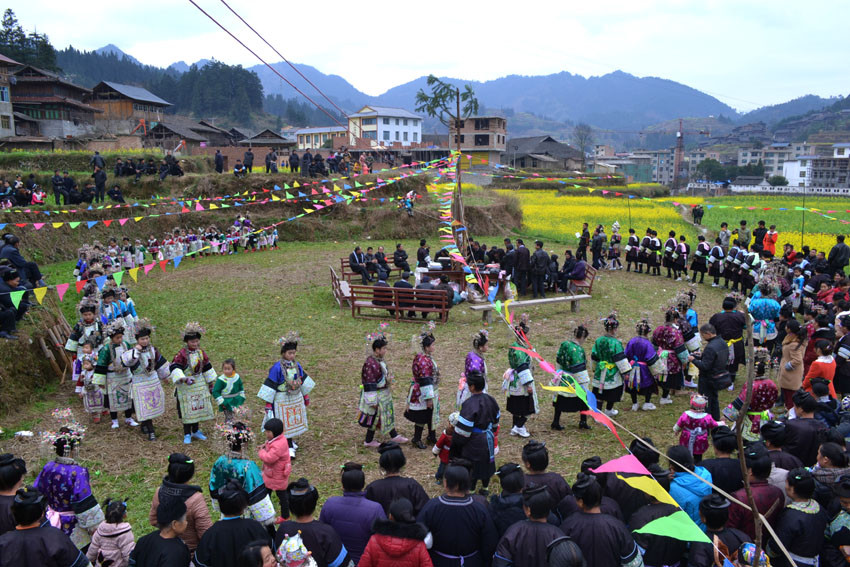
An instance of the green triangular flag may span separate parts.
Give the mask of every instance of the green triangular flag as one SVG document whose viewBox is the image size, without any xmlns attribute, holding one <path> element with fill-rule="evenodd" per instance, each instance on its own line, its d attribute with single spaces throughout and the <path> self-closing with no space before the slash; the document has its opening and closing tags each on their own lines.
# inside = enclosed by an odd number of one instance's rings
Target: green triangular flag
<svg viewBox="0 0 850 567">
<path fill-rule="evenodd" d="M 288 189 L 292 188 L 286 183 L 284 183 L 284 189 L 288 190 Z"/>
<path fill-rule="evenodd" d="M 295 197 L 291 194 L 288 192 L 286 192 L 286 198 L 289 199 L 294 199 Z"/>
<path fill-rule="evenodd" d="M 637 533 L 646 533 L 669 537 L 682 541 L 690 541 L 711 543 L 711 541 L 707 536 L 692 520 L 685 511 L 679 510 L 670 515 L 662 517 L 648 523 L 641 528 L 633 531 Z"/>
<path fill-rule="evenodd" d="M 15 291 L 10 293 L 10 298 L 15 308 L 17 309 L 21 301 L 23 296 L 26 292 L 24 289 L 19 291 Z"/>
<path fill-rule="evenodd" d="M 118 271 L 120 272 L 113 273 L 112 277 L 116 285 L 119 286 L 121 285 L 123 279 L 124 271 Z"/>
<path fill-rule="evenodd" d="M 75 222 L 70 222 L 68 223 L 71 228 L 74 229 L 78 227 L 81 223 L 82 222 L 77 221 Z"/>
<path fill-rule="evenodd" d="M 355 187 L 362 187 L 363 185 L 356 181 L 355 182 Z"/>
</svg>

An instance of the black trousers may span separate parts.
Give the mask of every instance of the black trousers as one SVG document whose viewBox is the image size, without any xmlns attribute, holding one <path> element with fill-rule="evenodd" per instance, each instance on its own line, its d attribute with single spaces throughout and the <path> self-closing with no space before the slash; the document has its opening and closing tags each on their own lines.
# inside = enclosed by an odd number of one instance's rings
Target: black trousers
<svg viewBox="0 0 850 567">
<path fill-rule="evenodd" d="M 356 266 L 351 266 L 351 270 L 361 275 L 363 285 L 367 284 L 370 278 L 368 270 L 366 267 L 355 265 Z"/>
<path fill-rule="evenodd" d="M 519 295 L 525 295 L 527 286 L 528 285 L 529 271 L 527 270 L 516 270 L 517 278 L 516 284 Z"/>
<path fill-rule="evenodd" d="M 288 492 L 287 490 L 274 490 L 280 503 L 280 516 L 286 519 L 288 519 L 290 515 L 289 509 Z"/>
<path fill-rule="evenodd" d="M 65 191 L 54 189 L 54 197 L 56 205 L 60 205 L 60 195 L 62 199 L 62 204 L 67 205 L 68 203 L 68 193 Z"/>
<path fill-rule="evenodd" d="M 8 333 L 14 332 L 16 328 L 16 310 L 12 309 L 4 309 L 0 311 L 0 331 Z"/>
<path fill-rule="evenodd" d="M 537 298 L 539 292 L 541 297 L 545 297 L 545 274 L 532 274 L 532 287 L 533 297 Z"/>
<path fill-rule="evenodd" d="M 105 198 L 105 192 L 106 194 L 105 186 L 101 187 L 96 186 L 95 189 L 95 201 L 98 202 L 104 202 Z"/>
<path fill-rule="evenodd" d="M 704 395 L 708 400 L 707 408 L 706 411 L 717 421 L 719 421 L 720 417 L 718 394 L 717 390 L 710 388 L 708 384 L 709 381 L 707 377 L 700 376 L 698 383 L 698 392 Z"/>
</svg>

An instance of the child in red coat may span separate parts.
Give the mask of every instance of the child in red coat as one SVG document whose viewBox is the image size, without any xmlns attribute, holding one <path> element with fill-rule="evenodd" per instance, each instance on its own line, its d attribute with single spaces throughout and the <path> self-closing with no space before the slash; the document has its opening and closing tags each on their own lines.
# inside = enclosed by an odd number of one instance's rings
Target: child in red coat
<svg viewBox="0 0 850 567">
<path fill-rule="evenodd" d="M 370 539 L 359 562 L 357 567 L 433 567 L 425 542 L 432 537 L 425 526 L 416 522 L 411 502 L 405 498 L 401 498 L 390 504 L 388 520 L 377 519 L 373 526 L 374 534 Z"/>
<path fill-rule="evenodd" d="M 454 432 L 454 427 L 458 421 L 459 413 L 454 411 L 448 418 L 449 423 L 447 427 L 443 432 L 432 449 L 433 454 L 439 457 L 440 462 L 435 477 L 435 483 L 441 486 L 443 479 L 444 471 L 448 464 L 452 436 Z"/>
<path fill-rule="evenodd" d="M 289 446 L 286 438 L 283 434 L 283 422 L 279 419 L 273 418 L 266 421 L 263 426 L 267 441 L 258 450 L 258 455 L 263 464 L 262 473 L 264 484 L 270 490 L 274 490 L 280 502 L 280 516 L 275 523 L 279 524 L 289 518 L 288 492 L 287 491 L 291 469 Z"/>
<path fill-rule="evenodd" d="M 812 384 L 813 380 L 822 380 L 827 383 L 829 390 L 829 395 L 833 398 L 839 398 L 834 388 L 833 381 L 836 369 L 836 363 L 832 355 L 833 349 L 831 343 L 825 339 L 820 339 L 815 342 L 815 351 L 817 358 L 811 363 L 802 385 L 803 389 L 813 395 Z"/>
</svg>

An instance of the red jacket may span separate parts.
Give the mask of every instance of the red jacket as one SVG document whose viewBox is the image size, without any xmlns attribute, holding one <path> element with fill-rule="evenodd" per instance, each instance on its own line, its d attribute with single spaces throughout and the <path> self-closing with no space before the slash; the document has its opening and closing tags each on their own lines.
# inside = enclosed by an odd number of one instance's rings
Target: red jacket
<svg viewBox="0 0 850 567">
<path fill-rule="evenodd" d="M 263 463 L 262 470 L 262 475 L 265 486 L 270 490 L 285 490 L 288 486 L 289 479 L 291 471 L 291 463 L 288 443 L 284 435 L 279 435 L 259 448 L 258 455 Z"/>
<path fill-rule="evenodd" d="M 428 532 L 423 524 L 404 524 L 387 520 L 375 520 L 374 529 L 375 533 L 370 539 L 359 562 L 357 567 L 434 567 L 424 542 Z"/>
</svg>

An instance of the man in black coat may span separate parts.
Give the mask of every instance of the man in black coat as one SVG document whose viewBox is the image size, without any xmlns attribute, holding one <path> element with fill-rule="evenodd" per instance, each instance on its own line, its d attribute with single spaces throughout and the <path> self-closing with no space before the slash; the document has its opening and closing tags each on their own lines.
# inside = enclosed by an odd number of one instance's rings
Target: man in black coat
<svg viewBox="0 0 850 567">
<path fill-rule="evenodd" d="M 54 175 L 51 179 L 54 195 L 56 205 L 60 205 L 60 196 L 62 197 L 63 203 L 61 204 L 68 205 L 68 190 L 66 190 L 63 177 L 59 174 L 59 170 L 55 170 Z"/>
<path fill-rule="evenodd" d="M 707 397 L 708 401 L 707 408 L 708 412 L 716 420 L 720 419 L 718 391 L 711 386 L 710 379 L 727 371 L 727 364 L 729 351 L 725 340 L 717 334 L 715 327 L 710 324 L 705 324 L 700 327 L 700 334 L 703 340 L 707 343 L 700 357 L 691 356 L 687 358 L 699 369 L 699 392 Z"/>
<path fill-rule="evenodd" d="M 224 164 L 224 156 L 222 155 L 220 150 L 216 150 L 216 153 L 214 157 L 215 171 L 220 174 L 223 172 Z"/>
<path fill-rule="evenodd" d="M 100 168 L 96 166 L 94 172 L 91 176 L 94 180 L 96 192 L 95 197 L 95 202 L 103 202 L 105 199 L 105 194 L 106 190 L 105 186 L 107 179 L 106 173 Z M 118 167 L 116 164 L 116 171 Z"/>
<path fill-rule="evenodd" d="M 516 274 L 517 279 L 516 283 L 519 295 L 522 296 L 526 294 L 526 287 L 529 281 L 530 261 L 530 252 L 524 244 L 523 239 L 517 239 Z"/>
<path fill-rule="evenodd" d="M 414 287 L 409 281 L 411 274 L 410 272 L 406 270 L 401 274 L 401 278 L 393 284 L 393 288 L 409 289 L 413 289 Z M 399 301 L 399 307 L 408 307 L 412 304 L 409 302 Z M 412 317 L 415 315 L 412 311 L 407 316 Z"/>
<path fill-rule="evenodd" d="M 405 272 L 410 272 L 410 267 L 408 261 L 407 263 L 408 254 L 403 248 L 401 243 L 396 244 L 396 249 L 393 254 L 393 262 L 396 267 L 401 268 Z"/>
<path fill-rule="evenodd" d="M 119 203 L 125 203 L 120 187 L 117 183 L 108 191 L 108 195 L 112 201 Z"/>
<path fill-rule="evenodd" d="M 543 248 L 543 242 L 538 239 L 535 243 L 535 251 L 530 260 L 530 264 L 532 279 L 532 284 L 533 298 L 537 298 L 539 293 L 542 298 L 545 298 L 545 279 L 549 266 L 549 257 Z"/>
<path fill-rule="evenodd" d="M 114 173 L 115 177 L 120 177 L 124 175 L 124 164 L 122 158 L 117 158 L 114 168 Z M 96 174 L 99 169 L 104 170 L 98 166 L 95 166 L 94 171 Z"/>
<path fill-rule="evenodd" d="M 420 246 L 417 251 L 417 267 L 428 267 L 428 258 L 430 254 L 430 249 L 427 247 L 425 239 L 420 239 Z"/>
<path fill-rule="evenodd" d="M 243 159 L 243 163 L 248 173 L 252 173 L 252 169 L 254 157 L 253 151 L 249 148 L 245 153 L 244 151 Z"/>
<path fill-rule="evenodd" d="M 289 163 L 290 173 L 297 173 L 299 169 L 300 165 L 300 158 L 298 154 L 294 151 L 290 154 Z"/>
<path fill-rule="evenodd" d="M 7 259 L 11 265 L 20 273 L 21 284 L 29 290 L 36 286 L 44 286 L 42 275 L 38 266 L 35 262 L 27 262 L 20 252 L 20 239 L 16 236 L 8 233 L 0 245 L 0 260 Z"/>
<path fill-rule="evenodd" d="M 506 250 L 501 260 L 500 265 L 501 270 L 505 271 L 506 275 L 510 277 L 511 281 L 515 281 L 516 255 L 516 251 L 512 243 L 508 242 L 506 245 Z"/>
<path fill-rule="evenodd" d="M 95 167 L 100 167 L 101 169 L 105 168 L 105 162 L 103 157 L 99 153 L 99 151 L 95 151 L 93 155 L 90 160 L 90 166 Z"/>
<path fill-rule="evenodd" d="M 828 262 L 830 274 L 833 275 L 838 272 L 843 272 L 845 267 L 850 263 L 850 247 L 845 242 L 845 235 L 841 234 L 836 237 L 837 242 L 832 248 L 829 253 Z"/>
<path fill-rule="evenodd" d="M 303 155 L 301 160 L 301 164 L 300 173 L 302 177 L 310 177 L 310 168 L 312 164 L 313 157 L 308 148 Z"/>
<path fill-rule="evenodd" d="M 367 284 L 367 283 L 372 281 L 367 268 L 367 261 L 366 256 L 362 251 L 360 246 L 357 246 L 349 256 L 349 264 L 352 271 L 361 274 L 363 286 Z"/>
<path fill-rule="evenodd" d="M 22 297 L 16 308 L 11 298 L 11 293 L 15 291 L 24 291 L 26 288 L 20 285 L 20 274 L 15 268 L 7 269 L 2 270 L 2 278 L 0 278 L 0 338 L 11 340 L 16 340 L 17 338 L 14 334 L 16 327 L 16 322 L 22 319 L 30 304 Z"/>
<path fill-rule="evenodd" d="M 576 260 L 587 260 L 587 248 L 590 243 L 590 234 L 588 228 L 588 223 L 583 223 L 582 230 L 579 240 L 577 251 Z"/>
</svg>

